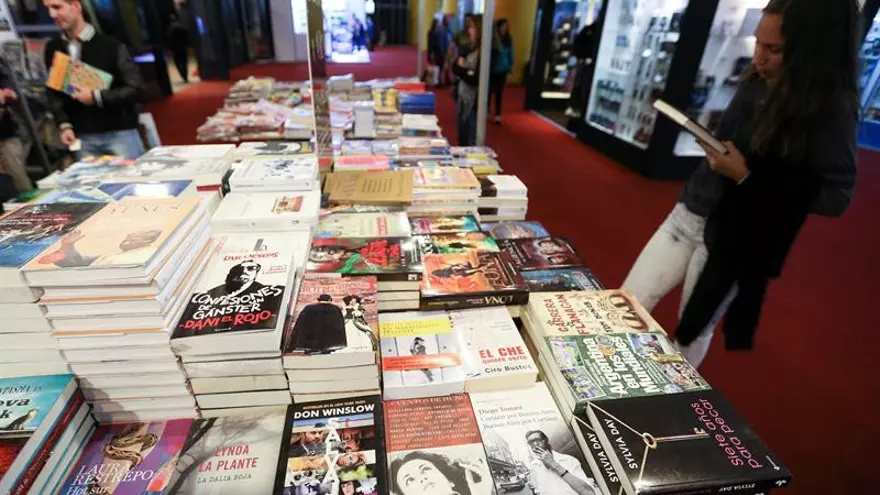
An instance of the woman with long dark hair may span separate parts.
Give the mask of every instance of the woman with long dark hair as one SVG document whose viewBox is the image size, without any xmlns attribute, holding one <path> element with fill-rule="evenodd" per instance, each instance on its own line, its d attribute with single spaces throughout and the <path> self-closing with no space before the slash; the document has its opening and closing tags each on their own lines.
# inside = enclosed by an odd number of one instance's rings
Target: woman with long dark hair
<svg viewBox="0 0 880 495">
<path fill-rule="evenodd" d="M 512 39 L 509 30 L 509 24 L 507 19 L 500 19 L 495 22 L 493 41 L 492 39 L 492 56 L 490 72 L 490 83 L 489 87 L 490 97 L 494 94 L 495 100 L 495 123 L 501 123 L 501 114 L 503 91 L 508 75 L 513 69 L 513 52 Z"/>
<path fill-rule="evenodd" d="M 478 495 L 492 492 L 488 485 L 490 480 L 485 480 L 476 468 L 460 461 L 450 459 L 444 455 L 425 451 L 413 451 L 398 459 L 393 460 L 390 465 L 390 479 L 391 493 L 395 495 Z"/>
<path fill-rule="evenodd" d="M 834 217 L 842 215 L 851 203 L 856 177 L 856 128 L 858 117 L 857 53 L 860 15 L 856 0 L 770 0 L 756 31 L 756 45 L 752 68 L 739 87 L 716 132 L 729 150 L 723 156 L 704 146 L 707 157 L 688 182 L 679 202 L 645 247 L 623 284 L 649 309 L 683 280 L 680 326 L 676 334 L 677 345 L 693 365 L 699 365 L 707 353 L 715 325 L 724 314 L 727 349 L 750 349 L 768 281 L 779 276 L 785 259 L 808 213 Z"/>
<path fill-rule="evenodd" d="M 477 97 L 478 93 L 482 20 L 482 15 L 474 15 L 466 19 L 466 30 L 469 40 L 468 52 L 460 52 L 452 70 L 454 74 L 459 78 L 457 90 L 457 108 L 458 146 L 471 146 L 476 145 L 477 111 Z"/>
</svg>

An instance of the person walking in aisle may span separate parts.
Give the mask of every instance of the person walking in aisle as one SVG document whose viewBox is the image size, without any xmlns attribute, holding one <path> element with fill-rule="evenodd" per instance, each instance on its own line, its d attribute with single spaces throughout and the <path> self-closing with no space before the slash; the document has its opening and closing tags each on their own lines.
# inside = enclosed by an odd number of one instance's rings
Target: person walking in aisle
<svg viewBox="0 0 880 495">
<path fill-rule="evenodd" d="M 460 53 L 453 67 L 453 73 L 460 79 L 457 83 L 457 104 L 458 146 L 472 146 L 476 144 L 477 117 L 477 101 L 479 78 L 482 16 L 476 15 L 469 18 L 465 26 L 469 37 L 469 53 Z"/>
<path fill-rule="evenodd" d="M 43 4 L 62 33 L 61 37 L 50 40 L 46 45 L 45 62 L 48 68 L 52 63 L 55 52 L 67 53 L 73 60 L 79 60 L 107 72 L 113 76 L 111 87 L 100 91 L 92 91 L 78 86 L 73 97 L 51 90 L 47 91 L 49 105 L 60 127 L 60 139 L 65 146 L 70 147 L 80 138 L 82 145 L 80 156 L 110 154 L 132 159 L 144 153 L 144 146 L 138 131 L 138 112 L 137 107 L 144 89 L 141 74 L 125 46 L 113 38 L 96 31 L 95 27 L 84 20 L 82 0 L 43 0 Z"/>
<path fill-rule="evenodd" d="M 189 57 L 189 31 L 188 27 L 189 17 L 186 2 L 182 2 L 176 5 L 176 12 L 172 12 L 170 18 L 171 23 L 170 28 L 170 47 L 174 63 L 184 83 L 189 83 L 188 71 Z"/>
<path fill-rule="evenodd" d="M 18 126 L 13 117 L 10 107 L 14 102 L 18 101 L 18 96 L 11 87 L 10 77 L 4 70 L 0 69 L 0 174 L 7 174 L 11 179 L 14 186 L 18 193 L 29 191 L 33 190 L 33 185 L 26 171 L 25 165 L 24 146 L 18 135 Z"/>
<path fill-rule="evenodd" d="M 432 23 L 427 36 L 427 45 L 428 67 L 423 78 L 429 85 L 438 85 L 440 82 L 442 69 L 444 64 L 446 53 L 446 42 L 447 36 L 444 28 L 439 20 L 435 18 Z"/>
<path fill-rule="evenodd" d="M 644 248 L 623 285 L 650 310 L 683 279 L 681 322 L 676 335 L 677 345 L 692 364 L 698 367 L 706 356 L 716 323 L 724 316 L 727 349 L 750 349 L 759 318 L 767 282 L 779 276 L 786 256 L 808 213 L 832 217 L 842 216 L 852 200 L 856 177 L 856 128 L 858 117 L 857 55 L 858 11 L 855 0 L 840 0 L 828 4 L 819 0 L 770 0 L 756 31 L 756 46 L 752 65 L 720 122 L 716 133 L 729 149 L 723 156 L 704 146 L 708 156 L 690 178 L 677 205 Z"/>
<path fill-rule="evenodd" d="M 490 85 L 489 87 L 490 97 L 487 102 L 491 101 L 491 97 L 494 93 L 495 101 L 495 124 L 501 124 L 501 118 L 503 91 L 508 75 L 513 70 L 513 53 L 512 40 L 509 30 L 509 22 L 505 19 L 500 19 L 495 22 L 494 34 L 492 42 L 492 56 L 490 72 Z"/>
</svg>

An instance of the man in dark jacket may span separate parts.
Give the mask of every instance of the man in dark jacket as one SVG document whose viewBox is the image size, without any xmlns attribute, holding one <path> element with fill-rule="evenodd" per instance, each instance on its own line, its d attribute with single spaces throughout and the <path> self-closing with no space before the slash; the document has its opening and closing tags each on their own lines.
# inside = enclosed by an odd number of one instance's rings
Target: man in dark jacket
<svg viewBox="0 0 880 495">
<path fill-rule="evenodd" d="M 46 45 L 45 60 L 48 68 L 52 63 L 55 52 L 67 53 L 72 59 L 81 61 L 109 73 L 113 78 L 110 88 L 98 91 L 77 87 L 73 97 L 59 92 L 48 90 L 49 104 L 60 127 L 60 138 L 63 144 L 69 147 L 79 138 L 82 143 L 82 156 L 109 154 L 130 158 L 135 158 L 144 153 L 143 143 L 137 130 L 138 124 L 137 105 L 143 92 L 143 82 L 138 68 L 134 63 L 125 46 L 111 37 L 97 32 L 95 28 L 84 20 L 82 0 L 43 0 L 43 4 L 62 33 L 61 37 L 52 40 Z"/>
<path fill-rule="evenodd" d="M 8 174 L 18 193 L 32 190 L 33 186 L 27 174 L 25 167 L 24 147 L 18 135 L 18 127 L 11 113 L 10 107 L 19 97 L 11 87 L 8 74 L 0 69 L 0 174 Z"/>
</svg>

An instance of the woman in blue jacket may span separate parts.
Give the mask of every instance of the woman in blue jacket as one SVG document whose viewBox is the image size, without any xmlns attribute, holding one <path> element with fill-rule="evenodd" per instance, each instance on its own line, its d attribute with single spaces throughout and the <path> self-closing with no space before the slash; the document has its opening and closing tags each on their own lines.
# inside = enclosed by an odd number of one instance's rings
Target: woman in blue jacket
<svg viewBox="0 0 880 495">
<path fill-rule="evenodd" d="M 512 40 L 509 31 L 509 22 L 505 19 L 499 19 L 495 24 L 492 49 L 492 53 L 490 73 L 490 100 L 493 93 L 495 97 L 495 123 L 501 123 L 501 114 L 503 90 L 506 83 L 507 76 L 513 70 L 513 53 Z"/>
</svg>

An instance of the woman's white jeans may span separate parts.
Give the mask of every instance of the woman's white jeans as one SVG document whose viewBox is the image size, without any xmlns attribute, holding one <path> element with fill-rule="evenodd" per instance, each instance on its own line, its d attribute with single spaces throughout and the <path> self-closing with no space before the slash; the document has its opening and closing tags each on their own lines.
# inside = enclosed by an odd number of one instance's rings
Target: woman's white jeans
<svg viewBox="0 0 880 495">
<path fill-rule="evenodd" d="M 678 203 L 658 229 L 641 252 L 625 281 L 622 287 L 632 292 L 644 307 L 651 312 L 658 302 L 677 286 L 683 282 L 682 298 L 679 307 L 679 318 L 683 312 L 709 255 L 703 239 L 706 219 L 693 213 L 682 203 Z M 681 346 L 681 352 L 695 367 L 700 365 L 708 351 L 716 324 L 723 316 L 735 295 L 735 288 L 717 310 L 712 320 L 697 339 L 690 346 Z"/>
</svg>

